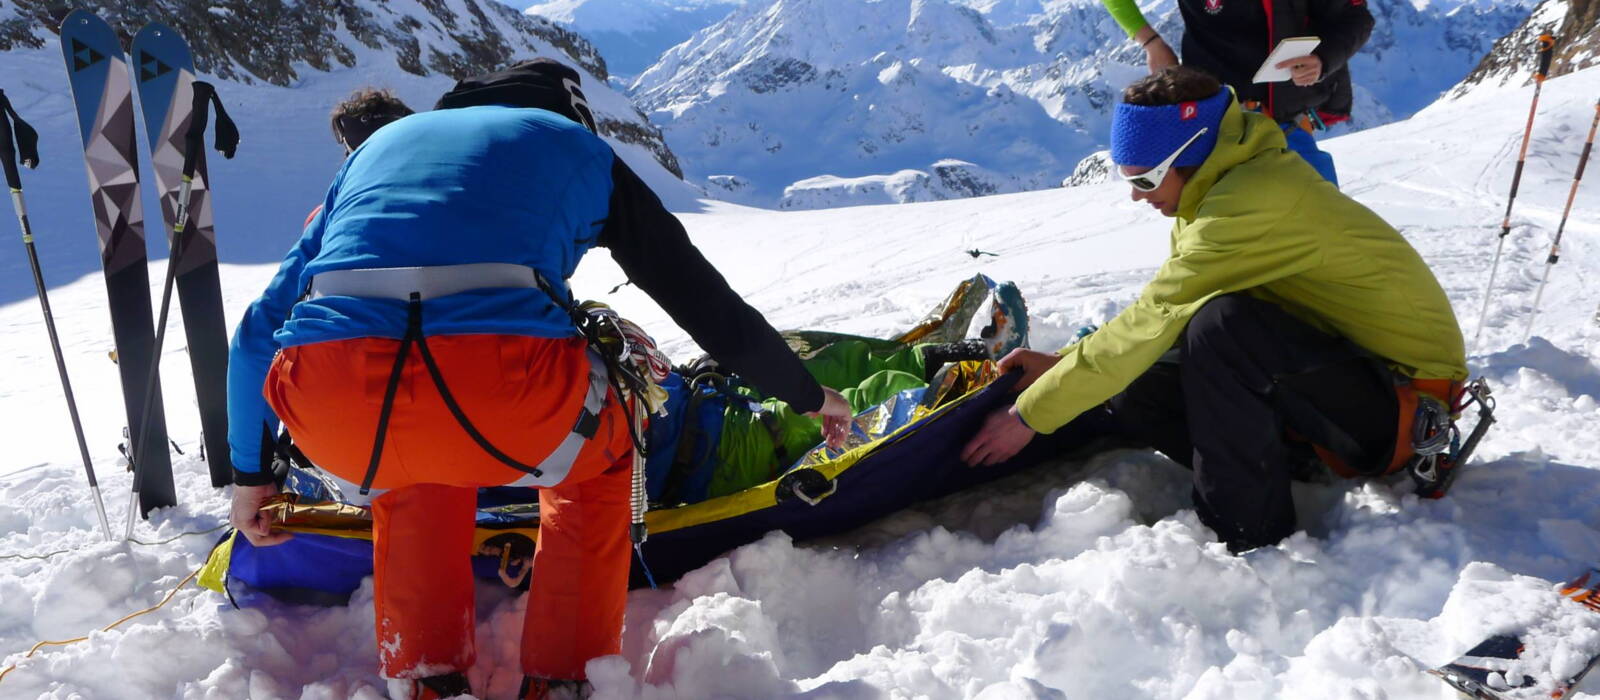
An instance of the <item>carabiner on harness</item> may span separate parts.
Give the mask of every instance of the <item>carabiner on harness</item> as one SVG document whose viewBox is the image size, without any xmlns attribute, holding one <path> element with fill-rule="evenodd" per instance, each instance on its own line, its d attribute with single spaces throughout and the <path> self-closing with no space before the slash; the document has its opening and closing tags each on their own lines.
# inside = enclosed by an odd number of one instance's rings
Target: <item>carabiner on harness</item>
<svg viewBox="0 0 1600 700">
<path fill-rule="evenodd" d="M 1489 428 L 1494 422 L 1495 401 L 1486 380 L 1479 378 L 1468 384 L 1463 391 L 1457 405 L 1451 408 L 1431 397 L 1422 397 L 1418 404 L 1416 420 L 1413 426 L 1412 445 L 1415 455 L 1406 466 L 1415 486 L 1415 492 L 1423 498 L 1436 499 L 1444 495 Z M 1479 405 L 1478 422 L 1464 442 L 1455 419 L 1475 403 Z"/>
</svg>

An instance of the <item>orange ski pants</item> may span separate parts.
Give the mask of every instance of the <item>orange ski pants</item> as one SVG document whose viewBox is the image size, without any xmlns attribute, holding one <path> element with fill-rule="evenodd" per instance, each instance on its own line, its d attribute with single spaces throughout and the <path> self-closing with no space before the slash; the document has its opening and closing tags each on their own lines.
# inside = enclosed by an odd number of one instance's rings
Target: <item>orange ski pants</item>
<svg viewBox="0 0 1600 700">
<path fill-rule="evenodd" d="M 391 678 L 418 678 L 471 668 L 475 658 L 474 579 L 470 568 L 478 487 L 509 484 L 527 475 L 499 462 L 476 444 L 450 413 L 428 373 L 416 346 L 412 348 L 401 378 L 373 488 L 386 490 L 373 501 L 376 634 L 382 675 Z M 583 446 L 566 480 L 540 491 L 540 525 L 520 650 L 524 674 L 547 679 L 584 679 L 587 660 L 619 652 L 631 552 L 628 533 L 632 447 L 625 409 L 609 394 L 596 434 Z M 572 431 L 589 385 L 589 356 L 582 338 L 550 339 L 500 335 L 452 335 L 427 338 L 449 390 L 478 431 L 497 448 L 524 464 L 537 465 Z M 384 393 L 400 344 L 396 339 L 364 338 L 285 348 L 275 359 L 263 391 L 307 457 L 347 482 L 360 483 L 368 467 Z"/>
</svg>

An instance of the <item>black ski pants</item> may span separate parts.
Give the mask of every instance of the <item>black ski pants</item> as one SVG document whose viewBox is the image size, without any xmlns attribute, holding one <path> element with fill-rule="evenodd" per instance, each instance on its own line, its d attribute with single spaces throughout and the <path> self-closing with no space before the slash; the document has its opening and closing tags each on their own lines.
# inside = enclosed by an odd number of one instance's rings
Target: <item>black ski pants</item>
<svg viewBox="0 0 1600 700">
<path fill-rule="evenodd" d="M 1193 316 L 1175 349 L 1106 405 L 1120 433 L 1157 450 L 1194 471 L 1194 502 L 1202 521 L 1236 552 L 1277 543 L 1297 529 L 1291 492 L 1292 454 L 1306 451 L 1292 444 L 1285 428 L 1315 444 L 1344 446 L 1341 456 L 1352 468 L 1372 474 L 1382 470 L 1391 459 L 1397 428 L 1397 406 L 1392 375 L 1380 362 L 1346 339 L 1323 333 L 1271 303 L 1238 293 L 1215 298 Z"/>
</svg>

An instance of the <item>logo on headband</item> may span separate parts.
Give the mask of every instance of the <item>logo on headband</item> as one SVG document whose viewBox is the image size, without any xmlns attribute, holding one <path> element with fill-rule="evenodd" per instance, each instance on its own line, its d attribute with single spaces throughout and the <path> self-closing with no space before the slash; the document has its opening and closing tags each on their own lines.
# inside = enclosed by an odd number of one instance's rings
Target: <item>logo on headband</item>
<svg viewBox="0 0 1600 700">
<path fill-rule="evenodd" d="M 1221 12 L 1223 8 L 1222 0 L 1205 0 L 1205 11 L 1209 14 L 1215 15 Z"/>
<path fill-rule="evenodd" d="M 1198 102 L 1180 102 L 1180 120 L 1185 121 L 1192 120 L 1198 116 Z"/>
</svg>

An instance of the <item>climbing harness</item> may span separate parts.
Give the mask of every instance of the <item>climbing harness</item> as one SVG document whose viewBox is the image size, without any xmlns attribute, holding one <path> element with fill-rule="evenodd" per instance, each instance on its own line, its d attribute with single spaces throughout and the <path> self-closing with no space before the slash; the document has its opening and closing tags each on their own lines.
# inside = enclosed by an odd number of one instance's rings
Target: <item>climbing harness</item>
<svg viewBox="0 0 1600 700">
<path fill-rule="evenodd" d="M 1451 407 L 1432 397 L 1425 396 L 1418 403 L 1416 419 L 1412 426 L 1411 443 L 1414 454 L 1405 466 L 1414 484 L 1416 493 L 1423 498 L 1437 499 L 1445 494 L 1488 430 L 1495 422 L 1494 414 L 1496 403 L 1486 379 L 1479 378 L 1468 384 L 1461 393 L 1455 406 Z M 1463 442 L 1456 420 L 1475 403 L 1478 407 L 1478 422 Z"/>
</svg>

